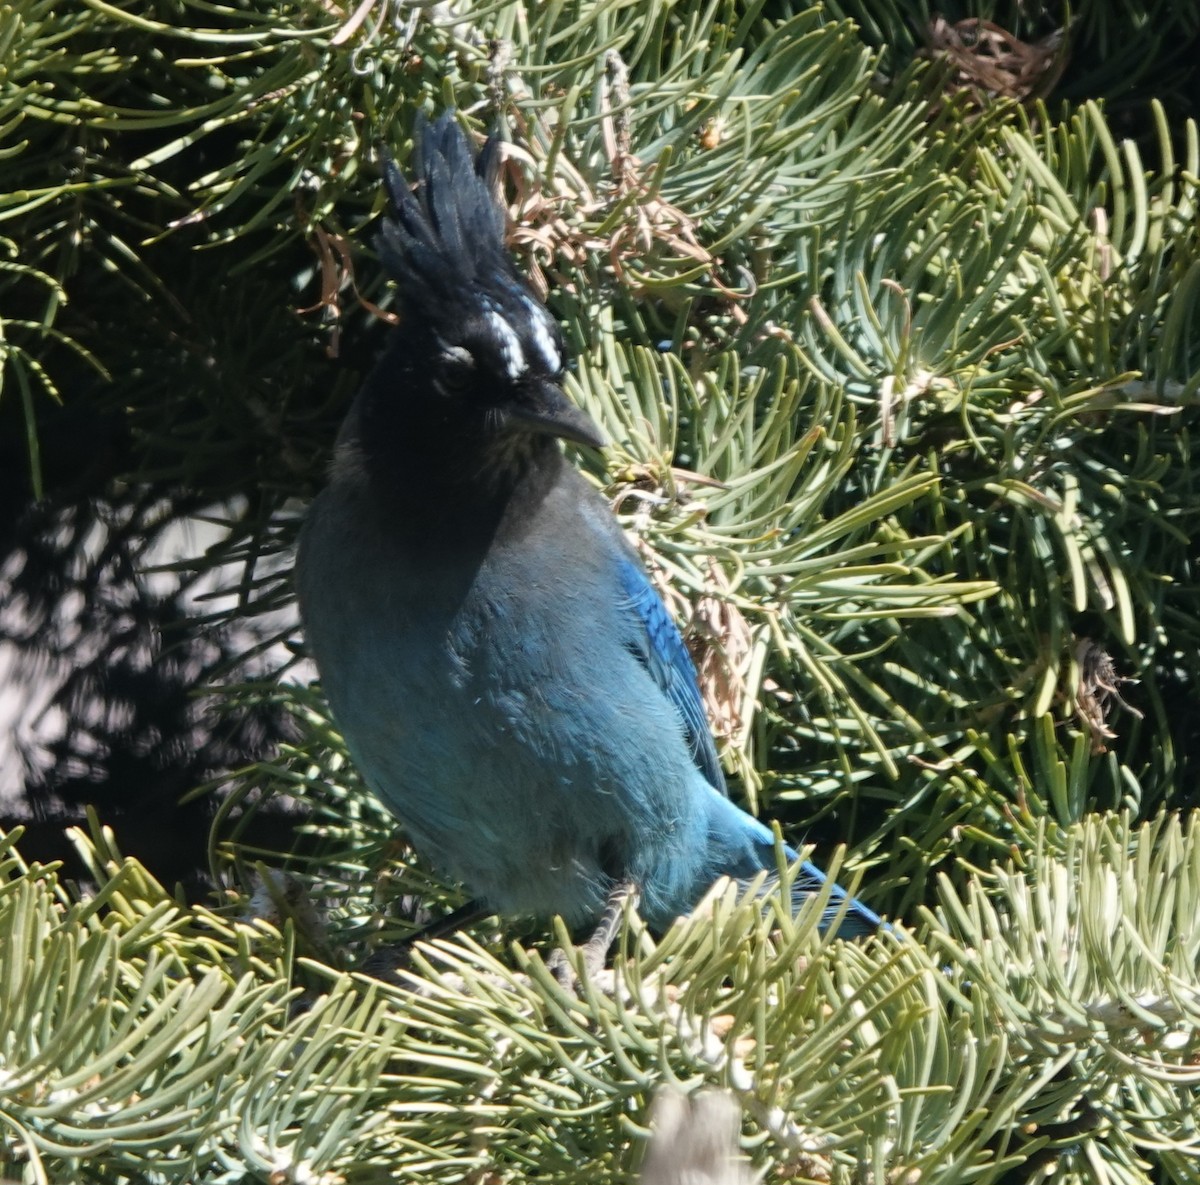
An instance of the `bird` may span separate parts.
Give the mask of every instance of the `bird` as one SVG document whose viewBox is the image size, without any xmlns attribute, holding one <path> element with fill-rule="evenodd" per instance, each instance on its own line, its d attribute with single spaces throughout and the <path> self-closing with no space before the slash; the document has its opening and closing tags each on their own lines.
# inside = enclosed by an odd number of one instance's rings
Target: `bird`
<svg viewBox="0 0 1200 1185">
<path fill-rule="evenodd" d="M 596 422 L 563 391 L 568 359 L 559 325 L 505 248 L 505 214 L 494 193 L 499 147 L 494 136 L 476 153 L 451 110 L 429 123 L 419 116 L 413 132 L 412 188 L 389 155 L 382 165 L 387 208 L 376 246 L 395 288 L 398 323 L 346 416 L 334 448 L 328 482 L 310 506 L 298 543 L 295 581 L 305 636 L 336 726 L 367 785 L 401 822 L 416 852 L 471 895 L 454 920 L 482 915 L 560 917 L 576 932 L 594 926 L 588 949 L 608 951 L 625 898 L 635 894 L 639 916 L 658 933 L 689 912 L 722 875 L 742 881 L 778 871 L 775 833 L 730 799 L 690 653 L 641 561 L 604 498 L 568 459 L 562 443 L 598 451 L 607 441 Z M 883 923 L 871 909 L 833 885 L 823 925 L 839 914 L 841 936 L 872 933 Z M 823 887 L 824 874 L 805 861 L 793 882 L 796 902 Z"/>
</svg>

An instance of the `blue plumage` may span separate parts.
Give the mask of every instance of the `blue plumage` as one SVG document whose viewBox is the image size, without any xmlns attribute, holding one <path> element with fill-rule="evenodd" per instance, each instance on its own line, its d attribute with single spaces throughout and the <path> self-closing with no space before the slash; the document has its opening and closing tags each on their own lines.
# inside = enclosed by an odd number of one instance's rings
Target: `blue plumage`
<svg viewBox="0 0 1200 1185">
<path fill-rule="evenodd" d="M 305 627 L 334 715 L 366 780 L 406 826 L 417 849 L 496 913 L 564 916 L 574 926 L 595 922 L 615 887 L 636 884 L 644 918 L 665 927 L 723 874 L 745 879 L 776 866 L 772 832 L 729 801 L 691 659 L 669 615 L 605 503 L 563 458 L 559 438 L 594 447 L 604 442 L 598 428 L 561 392 L 564 350 L 557 327 L 503 250 L 501 214 L 488 189 L 489 150 L 477 162 L 450 116 L 417 133 L 414 194 L 392 166 L 386 178 L 392 209 L 381 238 L 382 257 L 397 281 L 402 324 L 353 406 L 339 437 L 329 486 L 315 501 L 302 534 L 296 577 Z M 842 932 L 873 931 L 880 919 L 853 901 Z M 805 865 L 801 893 L 822 883 L 818 869 Z"/>
<path fill-rule="evenodd" d="M 638 637 L 634 650 L 680 715 L 693 760 L 709 783 L 723 794 L 727 792 L 692 661 L 677 628 L 641 565 L 632 559 L 622 558 L 616 564 L 618 580 L 645 632 Z"/>
</svg>

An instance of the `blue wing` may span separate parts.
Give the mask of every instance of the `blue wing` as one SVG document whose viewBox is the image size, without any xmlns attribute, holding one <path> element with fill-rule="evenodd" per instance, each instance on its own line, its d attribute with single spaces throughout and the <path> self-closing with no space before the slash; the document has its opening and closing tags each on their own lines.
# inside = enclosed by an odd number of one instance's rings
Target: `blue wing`
<svg viewBox="0 0 1200 1185">
<path fill-rule="evenodd" d="M 694 665 L 676 626 L 640 564 L 630 559 L 622 559 L 617 566 L 620 584 L 642 629 L 632 649 L 679 713 L 692 753 L 693 760 L 708 782 L 723 794 L 728 793 L 705 711 Z"/>
</svg>

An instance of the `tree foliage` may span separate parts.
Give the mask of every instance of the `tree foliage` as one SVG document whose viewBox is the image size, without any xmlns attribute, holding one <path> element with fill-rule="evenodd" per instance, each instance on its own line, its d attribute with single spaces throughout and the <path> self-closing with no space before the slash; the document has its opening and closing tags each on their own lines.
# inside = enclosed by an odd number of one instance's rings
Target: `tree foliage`
<svg viewBox="0 0 1200 1185">
<path fill-rule="evenodd" d="M 661 1083 L 726 1086 L 741 1108 L 743 1149 L 760 1168 L 808 1180 L 1194 1180 L 1200 878 L 1194 832 L 1200 621 L 1193 541 L 1200 533 L 1189 446 L 1200 387 L 1200 145 L 1177 43 L 1195 27 L 1186 5 L 1084 5 L 1063 30 L 1035 5 L 971 4 L 947 17 L 884 0 L 807 5 L 646 3 L 435 5 L 17 0 L 1 12 L 0 421 L 9 501 L 18 478 L 39 502 L 12 532 L 3 574 L 23 617 L 62 630 L 96 583 L 74 566 L 97 522 L 135 582 L 163 525 L 196 514 L 219 523 L 219 542 L 173 570 L 184 585 L 210 575 L 230 593 L 210 610 L 151 615 L 168 657 L 199 635 L 209 647 L 176 680 L 206 679 L 214 734 L 262 718 L 279 727 L 234 752 L 217 744 L 183 768 L 215 798 L 212 874 L 227 895 L 216 908 L 183 904 L 93 830 L 86 892 L 5 849 L 0 905 L 0 1165 L 10 1178 L 152 1181 L 628 1176 L 639 1160 L 650 1096 Z M 414 112 L 450 105 L 473 130 L 503 129 L 511 247 L 547 294 L 577 359 L 570 390 L 616 442 L 592 473 L 643 552 L 696 657 L 726 764 L 749 802 L 835 865 L 900 926 L 861 947 L 820 939 L 814 919 L 726 891 L 655 944 L 630 917 L 609 978 L 563 994 L 536 954 L 562 935 L 490 924 L 423 949 L 399 986 L 371 982 L 351 969 L 458 897 L 415 859 L 349 766 L 339 737 L 276 643 L 291 634 L 287 560 L 303 503 L 319 485 L 337 422 L 385 333 L 389 296 L 371 256 L 380 143 L 405 160 Z M 253 822 L 279 800 L 303 803 L 298 845 L 266 845 Z M 248 918 L 253 884 L 281 918 L 282 930 Z M 1140 63 L 1127 89 L 1104 64 L 1106 55 Z"/>
</svg>

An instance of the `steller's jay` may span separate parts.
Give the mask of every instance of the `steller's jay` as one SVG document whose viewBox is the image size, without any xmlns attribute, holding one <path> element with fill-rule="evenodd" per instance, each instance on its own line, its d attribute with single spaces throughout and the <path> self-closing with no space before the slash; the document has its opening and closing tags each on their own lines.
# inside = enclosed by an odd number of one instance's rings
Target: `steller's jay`
<svg viewBox="0 0 1200 1185">
<path fill-rule="evenodd" d="M 573 927 L 606 921 L 606 951 L 620 895 L 636 890 L 643 918 L 660 930 L 688 911 L 722 874 L 743 880 L 777 867 L 773 832 L 729 800 L 690 657 L 672 620 L 606 503 L 565 459 L 559 440 L 599 449 L 605 442 L 596 424 L 563 395 L 564 349 L 557 325 L 505 251 L 503 213 L 490 192 L 495 140 L 476 159 L 450 113 L 416 129 L 414 194 L 390 159 L 384 168 L 391 208 L 378 245 L 398 288 L 400 324 L 347 416 L 336 445 L 329 484 L 314 502 L 301 535 L 296 573 L 302 618 L 335 720 L 367 782 L 403 823 L 417 850 L 474 894 L 474 913 L 561 915 Z M 852 900 L 841 933 L 871 932 L 882 923 L 866 906 Z M 824 883 L 822 872 L 806 862 L 796 883 L 801 896 Z M 831 913 L 846 896 L 835 887 Z"/>
</svg>

